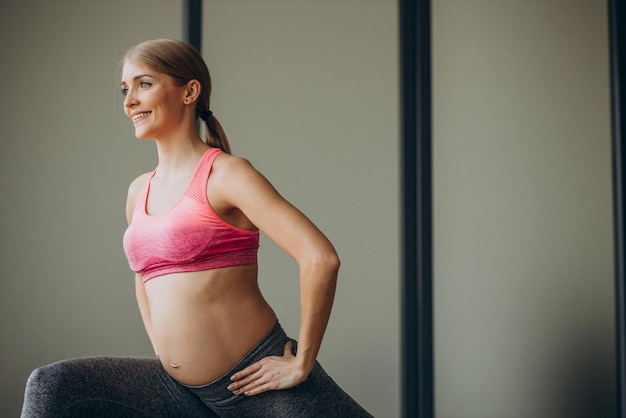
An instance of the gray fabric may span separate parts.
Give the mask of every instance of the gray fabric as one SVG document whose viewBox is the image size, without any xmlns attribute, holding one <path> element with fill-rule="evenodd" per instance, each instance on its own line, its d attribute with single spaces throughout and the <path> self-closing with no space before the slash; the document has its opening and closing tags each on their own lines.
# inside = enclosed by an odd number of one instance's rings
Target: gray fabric
<svg viewBox="0 0 626 418">
<path fill-rule="evenodd" d="M 173 380 L 165 371 L 158 360 L 146 358 L 95 357 L 65 360 L 38 368 L 30 376 L 27 383 L 22 414 L 22 418 L 117 417 L 141 418 L 152 417 L 216 417 L 213 413 L 193 394 Z"/>
<path fill-rule="evenodd" d="M 317 363 L 306 382 L 291 389 L 268 392 L 250 397 L 234 395 L 226 389 L 233 373 L 266 356 L 283 356 L 284 346 L 289 339 L 278 323 L 261 342 L 226 374 L 210 384 L 196 387 L 182 385 L 171 378 L 156 359 L 140 358 L 102 357 L 81 358 L 61 361 L 36 369 L 29 378 L 26 387 L 22 418 L 109 417 L 143 418 L 148 417 L 227 417 L 307 418 L 342 417 L 357 418 L 371 416 L 337 385 Z M 294 340 L 294 354 L 297 347 Z"/>
</svg>

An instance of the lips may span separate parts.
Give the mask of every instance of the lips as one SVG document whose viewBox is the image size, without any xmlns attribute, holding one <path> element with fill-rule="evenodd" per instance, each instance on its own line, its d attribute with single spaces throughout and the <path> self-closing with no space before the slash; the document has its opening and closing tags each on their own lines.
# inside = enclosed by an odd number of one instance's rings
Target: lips
<svg viewBox="0 0 626 418">
<path fill-rule="evenodd" d="M 148 112 L 141 112 L 133 114 L 131 117 L 134 123 L 135 122 L 140 121 L 152 113 L 151 111 L 146 111 Z"/>
</svg>

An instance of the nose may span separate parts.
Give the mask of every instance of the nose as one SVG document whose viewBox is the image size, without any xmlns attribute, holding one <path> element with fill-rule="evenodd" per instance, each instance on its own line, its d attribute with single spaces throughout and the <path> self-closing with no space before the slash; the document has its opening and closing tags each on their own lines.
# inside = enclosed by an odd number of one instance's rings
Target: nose
<svg viewBox="0 0 626 418">
<path fill-rule="evenodd" d="M 127 92 L 126 96 L 124 98 L 124 107 L 129 108 L 133 107 L 137 103 L 137 99 L 133 89 L 129 89 Z"/>
</svg>

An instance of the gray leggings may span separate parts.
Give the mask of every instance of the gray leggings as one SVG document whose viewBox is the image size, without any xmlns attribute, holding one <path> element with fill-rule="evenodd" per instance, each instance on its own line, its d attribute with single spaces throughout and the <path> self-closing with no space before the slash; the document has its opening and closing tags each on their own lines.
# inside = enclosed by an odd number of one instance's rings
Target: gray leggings
<svg viewBox="0 0 626 418">
<path fill-rule="evenodd" d="M 180 384 L 171 378 L 156 359 L 143 358 L 97 357 L 65 360 L 36 369 L 27 380 L 22 418 L 101 417 L 269 417 L 275 418 L 322 417 L 372 417 L 339 387 L 317 363 L 306 381 L 291 389 L 266 392 L 256 396 L 234 395 L 225 388 L 230 384 L 229 376 L 266 356 L 281 356 L 288 338 L 278 323 L 251 351 L 230 370 L 217 380 L 202 386 L 189 386 Z"/>
</svg>

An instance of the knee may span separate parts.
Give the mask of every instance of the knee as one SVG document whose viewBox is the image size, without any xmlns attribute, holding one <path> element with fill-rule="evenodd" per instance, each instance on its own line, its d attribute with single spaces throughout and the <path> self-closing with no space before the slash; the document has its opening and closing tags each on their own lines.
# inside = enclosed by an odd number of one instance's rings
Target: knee
<svg viewBox="0 0 626 418">
<path fill-rule="evenodd" d="M 29 376 L 26 384 L 27 390 L 30 388 L 35 388 L 39 387 L 43 384 L 50 381 L 50 376 L 54 375 L 51 365 L 47 365 L 34 369 Z"/>
<path fill-rule="evenodd" d="M 60 374 L 55 371 L 56 367 L 53 365 L 48 365 L 37 368 L 32 371 L 27 380 L 25 394 L 27 398 L 33 397 L 38 398 L 54 391 L 57 386 L 57 381 Z"/>
<path fill-rule="evenodd" d="M 56 370 L 56 366 L 53 364 L 40 367 L 31 372 L 26 383 L 22 413 L 21 417 L 35 417 L 52 416 L 49 411 L 55 411 L 54 404 L 58 394 L 60 385 L 58 379 L 60 375 Z"/>
<path fill-rule="evenodd" d="M 55 381 L 57 377 L 62 374 L 58 363 L 53 363 L 43 366 L 39 367 L 32 371 L 29 377 L 27 382 L 27 386 L 37 386 L 44 383 L 48 384 Z"/>
<path fill-rule="evenodd" d="M 62 361 L 39 367 L 32 371 L 28 378 L 26 385 L 26 394 L 32 394 L 39 397 L 53 395 L 64 386 L 64 384 L 71 380 L 72 368 L 70 364 L 66 361 Z"/>
</svg>

